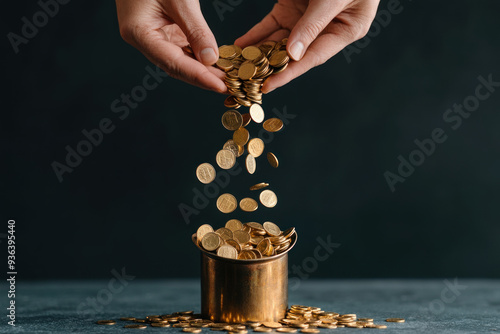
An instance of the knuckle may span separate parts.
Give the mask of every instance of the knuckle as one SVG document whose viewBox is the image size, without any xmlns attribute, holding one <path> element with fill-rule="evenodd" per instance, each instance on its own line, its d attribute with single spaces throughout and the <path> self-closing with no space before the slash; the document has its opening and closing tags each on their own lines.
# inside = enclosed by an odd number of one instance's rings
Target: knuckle
<svg viewBox="0 0 500 334">
<path fill-rule="evenodd" d="M 304 25 L 302 29 L 302 34 L 303 34 L 310 39 L 314 39 L 322 32 L 324 24 L 320 20 L 316 21 L 310 22 Z"/>
<path fill-rule="evenodd" d="M 187 35 L 188 40 L 193 44 L 198 44 L 205 41 L 210 37 L 206 30 L 202 27 L 192 27 Z"/>
</svg>

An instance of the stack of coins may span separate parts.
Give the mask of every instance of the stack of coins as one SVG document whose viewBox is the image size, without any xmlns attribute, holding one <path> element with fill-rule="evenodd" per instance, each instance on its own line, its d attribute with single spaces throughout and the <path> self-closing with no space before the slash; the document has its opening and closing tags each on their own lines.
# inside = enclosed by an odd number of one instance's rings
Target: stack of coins
<svg viewBox="0 0 500 334">
<path fill-rule="evenodd" d="M 265 322 L 227 323 L 216 323 L 210 320 L 202 318 L 201 314 L 196 314 L 192 311 L 174 312 L 176 313 L 161 315 L 150 315 L 143 318 L 126 317 L 120 318 L 125 328 L 146 329 L 148 324 L 153 327 L 169 327 L 180 328 L 182 332 L 199 333 L 205 328 L 214 331 L 224 331 L 236 334 L 247 334 L 249 329 L 258 332 L 268 332 L 295 333 L 299 330 L 303 333 L 319 333 L 320 329 L 351 328 L 367 328 L 386 329 L 387 325 L 374 324 L 374 319 L 370 318 L 357 318 L 356 314 L 342 314 L 324 311 L 317 307 L 298 305 L 292 305 L 287 311 L 285 317 L 278 322 Z M 96 324 L 103 325 L 114 325 L 118 322 L 114 320 L 99 320 Z M 405 319 L 399 318 L 390 318 L 385 320 L 386 322 L 399 323 L 405 322 Z"/>
<path fill-rule="evenodd" d="M 255 222 L 251 222 L 243 224 L 238 219 L 230 219 L 225 226 L 214 231 L 210 224 L 205 224 L 199 227 L 196 236 L 196 242 L 204 249 L 221 257 L 234 259 L 245 260 L 257 259 L 271 256 L 283 253 L 290 247 L 295 230 L 293 227 L 283 231 L 275 224 L 271 222 L 266 222 L 262 225 Z"/>
</svg>

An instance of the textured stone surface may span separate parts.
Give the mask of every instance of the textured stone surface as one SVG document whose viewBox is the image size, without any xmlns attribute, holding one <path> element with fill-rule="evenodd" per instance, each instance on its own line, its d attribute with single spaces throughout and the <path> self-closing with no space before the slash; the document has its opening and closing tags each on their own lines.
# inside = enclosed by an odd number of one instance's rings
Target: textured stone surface
<svg viewBox="0 0 500 334">
<path fill-rule="evenodd" d="M 455 293 L 448 287 L 453 285 L 454 279 L 448 279 L 449 285 L 443 280 L 324 280 L 320 281 L 306 280 L 290 286 L 289 304 L 300 304 L 318 306 L 324 309 L 342 313 L 355 313 L 360 317 L 374 318 L 376 323 L 388 324 L 385 333 L 500 333 L 500 280 L 458 280 L 459 288 Z M 122 316 L 144 317 L 148 315 L 169 313 L 182 310 L 193 310 L 198 313 L 200 295 L 199 282 L 195 280 L 171 280 L 159 281 L 131 280 L 122 290 L 107 294 L 109 280 L 102 281 L 77 281 L 19 282 L 17 286 L 16 301 L 16 327 L 6 326 L 7 319 L 4 314 L 0 330 L 1 333 L 126 333 L 132 331 L 122 328 L 122 321 L 114 326 L 102 326 L 94 324 L 97 319 L 116 319 Z M 181 332 L 176 328 L 146 328 L 147 332 Z M 406 319 L 406 323 L 385 323 L 385 319 L 390 317 L 401 317 Z M 354 331 L 357 329 L 322 329 L 322 333 Z M 96 299 L 98 311 L 87 305 L 87 298 Z M 7 305 L 5 296 L 0 303 L 5 315 Z M 80 313 L 91 310 L 96 315 L 85 315 Z M 120 290 L 120 285 L 115 284 L 114 289 Z M 364 331 L 375 331 L 370 328 Z"/>
</svg>

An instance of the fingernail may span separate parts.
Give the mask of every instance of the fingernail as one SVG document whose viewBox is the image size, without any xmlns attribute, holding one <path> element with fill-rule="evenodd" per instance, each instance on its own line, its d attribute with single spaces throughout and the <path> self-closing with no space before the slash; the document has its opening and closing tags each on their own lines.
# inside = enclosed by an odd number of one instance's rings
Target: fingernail
<svg viewBox="0 0 500 334">
<path fill-rule="evenodd" d="M 296 41 L 298 42 L 293 43 L 290 48 L 290 53 L 291 57 L 295 60 L 299 60 L 302 58 L 304 50 L 304 46 L 300 41 Z"/>
<path fill-rule="evenodd" d="M 205 48 L 200 52 L 200 56 L 202 63 L 207 64 L 212 64 L 216 62 L 217 61 L 217 57 L 214 50 L 211 48 Z"/>
</svg>

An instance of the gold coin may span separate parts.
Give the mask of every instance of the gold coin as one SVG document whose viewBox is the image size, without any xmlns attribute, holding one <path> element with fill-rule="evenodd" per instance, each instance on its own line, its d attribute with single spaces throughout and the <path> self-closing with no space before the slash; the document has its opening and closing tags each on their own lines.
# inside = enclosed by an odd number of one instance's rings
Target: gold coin
<svg viewBox="0 0 500 334">
<path fill-rule="evenodd" d="M 185 332 L 194 333 L 199 333 L 203 330 L 202 329 L 193 327 L 186 327 L 181 331 Z"/>
<path fill-rule="evenodd" d="M 199 227 L 197 231 L 197 242 L 200 243 L 203 238 L 207 233 L 212 232 L 214 231 L 211 225 L 207 224 L 204 224 Z"/>
<path fill-rule="evenodd" d="M 275 224 L 271 222 L 265 222 L 263 225 L 264 228 L 267 233 L 272 236 L 279 236 L 281 233 L 281 231 L 279 227 Z"/>
<path fill-rule="evenodd" d="M 258 123 L 262 123 L 265 117 L 264 111 L 260 105 L 258 104 L 252 104 L 249 111 L 251 117 L 254 122 Z"/>
<path fill-rule="evenodd" d="M 252 119 L 250 113 L 244 113 L 246 114 L 242 114 L 243 121 L 242 126 L 242 127 L 246 127 L 250 123 Z"/>
<path fill-rule="evenodd" d="M 209 184 L 210 183 L 214 180 L 216 176 L 216 172 L 214 168 L 211 164 L 207 163 L 202 163 L 197 167 L 196 171 L 196 175 L 199 181 L 205 184 Z"/>
<path fill-rule="evenodd" d="M 279 166 L 279 162 L 277 158 L 272 152 L 268 152 L 267 155 L 268 162 L 269 162 L 272 167 L 277 168 Z"/>
<path fill-rule="evenodd" d="M 120 320 L 123 321 L 133 321 L 137 318 L 133 317 L 121 317 Z"/>
<path fill-rule="evenodd" d="M 262 325 L 269 328 L 278 328 L 283 327 L 282 324 L 281 324 L 277 322 L 263 322 Z"/>
<path fill-rule="evenodd" d="M 247 212 L 251 212 L 255 211 L 258 207 L 258 203 L 253 199 L 251 198 L 243 198 L 240 202 L 240 207 L 243 211 Z"/>
<path fill-rule="evenodd" d="M 283 127 L 283 122 L 278 118 L 271 118 L 265 121 L 264 120 L 263 127 L 264 129 L 269 132 L 276 132 L 282 129 Z"/>
<path fill-rule="evenodd" d="M 260 156 L 263 152 L 264 150 L 264 142 L 259 138 L 252 138 L 248 143 L 248 147 L 247 147 L 249 154 L 250 154 L 256 158 Z"/>
<path fill-rule="evenodd" d="M 230 95 L 232 96 L 229 96 L 225 99 L 224 104 L 227 108 L 239 108 L 240 106 L 240 104 L 235 101 L 234 96 Z"/>
<path fill-rule="evenodd" d="M 201 243 L 203 248 L 208 251 L 213 251 L 217 249 L 221 244 L 221 237 L 217 234 L 213 232 L 208 232 L 203 238 Z"/>
<path fill-rule="evenodd" d="M 238 230 L 233 232 L 233 239 L 239 243 L 240 244 L 245 244 L 249 242 L 251 237 L 249 233 L 242 230 Z"/>
<path fill-rule="evenodd" d="M 388 322 L 392 322 L 403 323 L 405 322 L 405 319 L 399 318 L 389 318 L 384 321 Z"/>
<path fill-rule="evenodd" d="M 243 228 L 243 224 L 239 220 L 235 219 L 230 219 L 224 226 L 233 232 L 239 230 L 240 230 Z"/>
<path fill-rule="evenodd" d="M 223 227 L 218 229 L 214 232 L 221 236 L 223 240 L 233 239 L 233 234 L 231 230 L 227 228 Z"/>
<path fill-rule="evenodd" d="M 125 325 L 124 328 L 140 329 L 144 329 L 147 328 L 147 325 L 135 324 L 128 324 L 130 325 Z"/>
<path fill-rule="evenodd" d="M 243 127 L 240 127 L 240 128 L 233 132 L 233 139 L 234 143 L 240 146 L 243 146 L 248 142 L 249 138 L 249 133 L 247 129 Z"/>
<path fill-rule="evenodd" d="M 234 66 L 231 60 L 222 58 L 217 60 L 216 64 L 218 68 L 226 72 L 231 71 L 234 67 Z"/>
<path fill-rule="evenodd" d="M 217 200 L 216 205 L 219 210 L 220 211 L 224 213 L 230 213 L 234 211 L 237 207 L 237 202 L 236 198 L 232 195 L 228 193 L 224 193 L 226 194 L 221 194 Z"/>
<path fill-rule="evenodd" d="M 148 321 L 145 319 L 135 319 L 134 322 L 139 323 L 144 323 Z M 201 241 L 200 242 L 201 244 Z"/>
<path fill-rule="evenodd" d="M 260 193 L 259 198 L 261 203 L 266 207 L 271 208 L 277 205 L 277 197 L 275 193 L 273 191 L 269 190 L 264 190 Z"/>
<path fill-rule="evenodd" d="M 295 232 L 295 228 L 293 227 L 292 227 L 288 229 L 283 232 L 283 236 L 287 239 L 291 237 Z M 324 312 L 323 310 L 322 312 Z M 313 313 L 314 315 L 314 312 Z"/>
<path fill-rule="evenodd" d="M 259 58 L 257 57 L 261 56 L 262 52 L 258 47 L 252 46 L 248 46 L 242 50 L 242 55 L 245 59 L 249 60 L 253 60 Z"/>
<path fill-rule="evenodd" d="M 256 327 L 252 329 L 256 332 L 272 332 L 273 330 L 272 328 L 262 327 Z"/>
<path fill-rule="evenodd" d="M 250 187 L 250 190 L 259 190 L 264 188 L 270 185 L 268 184 L 270 183 L 259 183 L 257 184 L 256 184 Z"/>
<path fill-rule="evenodd" d="M 233 167 L 235 165 L 236 161 L 236 157 L 234 153 L 230 150 L 226 149 L 222 149 L 217 153 L 216 157 L 216 161 L 219 167 L 223 169 L 229 169 Z"/>
<path fill-rule="evenodd" d="M 372 322 L 375 320 L 372 318 L 359 318 L 358 321 L 361 321 Z"/>
<path fill-rule="evenodd" d="M 232 246 L 228 245 L 223 245 L 218 248 L 217 253 L 218 256 L 226 258 L 236 259 L 238 255 L 238 252 L 236 248 Z"/>
<path fill-rule="evenodd" d="M 269 58 L 269 64 L 274 67 L 280 67 L 287 63 L 289 59 L 288 55 L 286 51 L 279 51 L 275 53 Z"/>
<path fill-rule="evenodd" d="M 337 328 L 337 326 L 332 324 L 319 324 L 318 327 L 322 328 L 326 328 L 331 329 Z"/>
<path fill-rule="evenodd" d="M 219 56 L 222 58 L 231 58 L 235 56 L 236 55 L 236 51 L 233 46 L 229 45 L 224 45 L 219 47 Z"/>
<path fill-rule="evenodd" d="M 238 259 L 246 260 L 249 259 L 256 259 L 256 256 L 252 251 L 248 250 L 242 250 L 238 255 Z"/>
<path fill-rule="evenodd" d="M 236 241 L 232 239 L 229 239 L 225 241 L 227 245 L 229 245 L 233 247 L 238 251 L 236 252 L 240 252 L 241 251 L 241 247 L 239 243 Z"/>
<path fill-rule="evenodd" d="M 300 332 L 305 333 L 319 333 L 320 331 L 319 329 L 311 328 L 305 328 L 300 330 L 302 331 Z"/>
<path fill-rule="evenodd" d="M 102 325 L 115 325 L 116 323 L 116 321 L 112 320 L 99 320 L 95 323 Z"/>
<path fill-rule="evenodd" d="M 224 127 L 228 130 L 234 131 L 241 127 L 243 123 L 243 118 L 241 114 L 238 111 L 234 110 L 227 110 L 222 116 L 222 120 L 221 120 Z"/>
<path fill-rule="evenodd" d="M 245 161 L 246 167 L 247 170 L 249 174 L 254 174 L 256 170 L 256 161 L 253 155 L 249 154 L 248 154 Z"/>
<path fill-rule="evenodd" d="M 245 63 L 241 65 L 238 71 L 238 77 L 243 80 L 248 80 L 252 78 L 255 74 L 257 70 L 256 66 L 252 63 Z"/>
<path fill-rule="evenodd" d="M 160 327 L 165 328 L 170 327 L 170 324 L 167 323 L 155 322 L 150 324 L 152 325 L 150 326 L 155 327 Z"/>
<path fill-rule="evenodd" d="M 270 250 L 272 246 L 271 243 L 268 238 L 265 238 L 258 243 L 257 248 L 261 254 L 267 254 Z"/>
<path fill-rule="evenodd" d="M 276 330 L 277 332 L 288 333 L 296 333 L 297 331 L 297 329 L 284 327 L 280 327 L 282 328 L 277 328 Z"/>
</svg>

